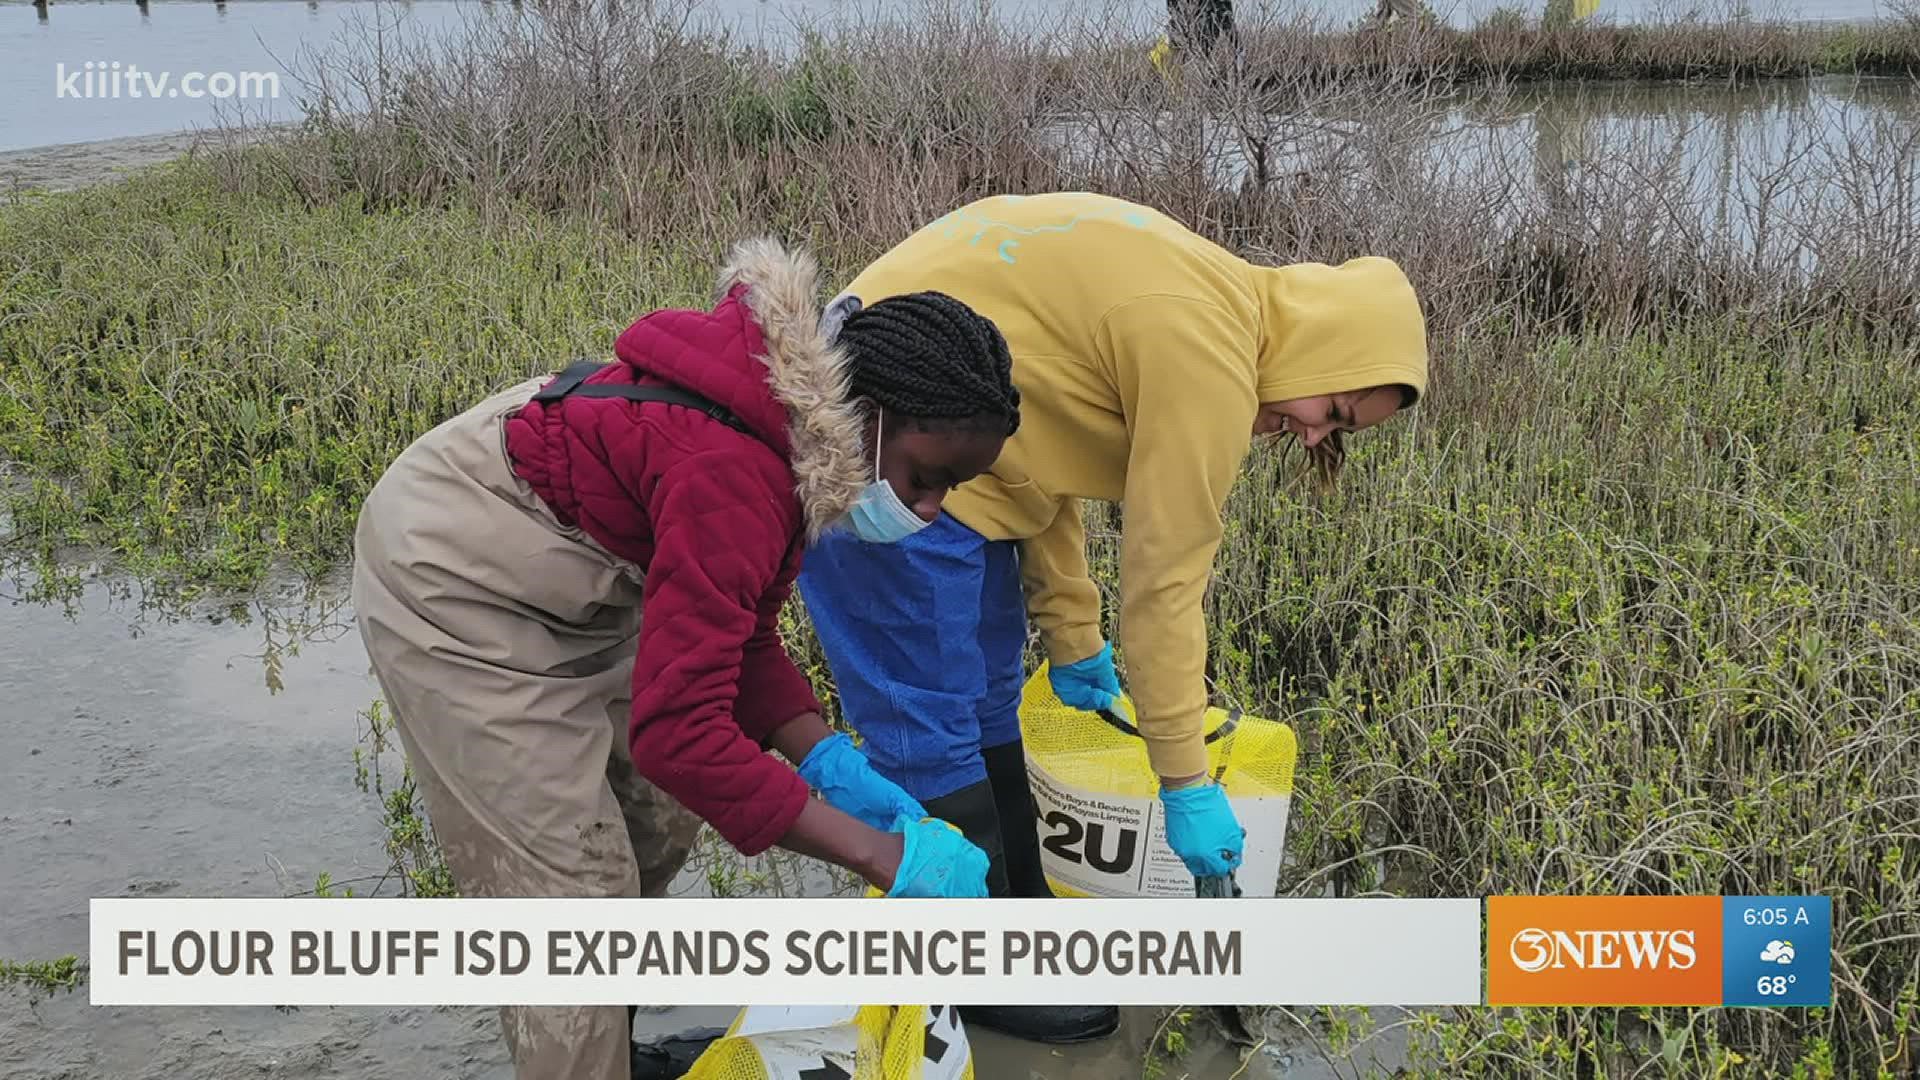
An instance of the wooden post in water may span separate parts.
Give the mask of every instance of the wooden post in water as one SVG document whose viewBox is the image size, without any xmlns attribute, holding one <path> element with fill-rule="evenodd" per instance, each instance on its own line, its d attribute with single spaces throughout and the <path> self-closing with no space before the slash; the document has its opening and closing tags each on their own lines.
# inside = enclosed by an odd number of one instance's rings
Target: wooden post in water
<svg viewBox="0 0 1920 1080">
<path fill-rule="evenodd" d="M 49 5 L 48 0 L 34 0 L 34 7 L 37 13 L 38 20 L 43 23 L 49 21 Z"/>
<path fill-rule="evenodd" d="M 1390 21 L 1403 20 L 1422 23 L 1436 21 L 1433 13 L 1422 0 L 1378 0 L 1373 10 L 1364 21 L 1366 25 L 1375 27 L 1384 26 Z"/>
<path fill-rule="evenodd" d="M 140 13 L 144 16 L 150 16 L 150 0 L 136 0 L 136 5 Z"/>
<path fill-rule="evenodd" d="M 1231 39 L 1235 36 L 1232 0 L 1168 0 L 1169 18 L 1169 41 L 1176 49 L 1206 54 L 1223 37 Z"/>
</svg>

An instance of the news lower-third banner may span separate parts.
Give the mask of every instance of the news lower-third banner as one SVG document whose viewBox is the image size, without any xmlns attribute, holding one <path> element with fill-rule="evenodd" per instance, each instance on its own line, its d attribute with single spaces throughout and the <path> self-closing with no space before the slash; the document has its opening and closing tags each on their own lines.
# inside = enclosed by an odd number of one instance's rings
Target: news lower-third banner
<svg viewBox="0 0 1920 1080">
<path fill-rule="evenodd" d="M 848 899 L 96 899 L 91 902 L 89 988 L 95 1005 L 630 1005 L 788 1006 L 891 1002 L 1166 1005 L 1194 1001 L 1227 1005 L 1696 1005 L 1823 1006 L 1831 1003 L 1831 907 L 1826 897 L 1502 897 L 1479 899 L 1040 899 L 855 901 Z"/>
<path fill-rule="evenodd" d="M 1327 1002 L 1449 1004 L 1480 1000 L 1480 904 L 1477 900 L 923 899 L 152 899 L 93 899 L 88 976 L 93 1003 L 105 1005 L 629 1005 L 840 1005 L 856 1003 L 1109 1003 L 1113 1004 Z"/>
</svg>

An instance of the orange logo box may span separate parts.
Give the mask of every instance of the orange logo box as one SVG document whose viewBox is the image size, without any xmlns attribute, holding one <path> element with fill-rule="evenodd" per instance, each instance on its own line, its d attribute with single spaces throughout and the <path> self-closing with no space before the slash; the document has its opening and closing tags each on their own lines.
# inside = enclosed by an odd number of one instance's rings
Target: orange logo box
<svg viewBox="0 0 1920 1080">
<path fill-rule="evenodd" d="M 1720 897 L 1600 896 L 1497 896 L 1488 898 L 1488 1005 L 1719 1005 L 1722 1000 L 1722 901 Z"/>
</svg>

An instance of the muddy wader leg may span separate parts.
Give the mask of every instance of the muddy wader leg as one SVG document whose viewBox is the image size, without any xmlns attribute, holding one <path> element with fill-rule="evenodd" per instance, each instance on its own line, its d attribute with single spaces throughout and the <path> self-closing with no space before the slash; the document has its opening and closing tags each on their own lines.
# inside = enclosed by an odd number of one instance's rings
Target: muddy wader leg
<svg viewBox="0 0 1920 1080">
<path fill-rule="evenodd" d="M 689 858 L 701 826 L 701 819 L 639 775 L 633 764 L 626 725 L 631 712 L 631 698 L 624 695 L 607 707 L 614 729 L 613 754 L 608 760 L 606 774 L 609 786 L 621 808 L 630 847 L 638 870 L 643 898 L 663 898 Z"/>
<path fill-rule="evenodd" d="M 678 807 L 633 775 L 625 755 L 627 714 L 642 595 L 638 571 L 559 523 L 510 471 L 502 440 L 502 420 L 531 396 L 541 380 L 530 380 L 482 402 L 418 439 L 385 471 L 364 503 L 356 531 L 352 603 L 367 653 L 457 892 L 465 897 L 636 897 L 662 894 L 686 855 L 690 833 Z M 499 1017 L 518 1080 L 629 1080 L 632 1054 L 630 1010 L 614 1007 L 505 1007 Z"/>
<path fill-rule="evenodd" d="M 608 758 L 607 779 L 622 812 L 641 883 L 641 895 L 650 898 L 663 897 L 689 857 L 700 827 L 700 819 L 641 777 L 634 768 L 626 732 L 626 718 L 632 709 L 629 697 L 613 703 L 609 713 L 616 719 L 613 757 Z M 649 1048 L 632 1046 L 630 1039 L 639 1006 L 629 1006 L 627 1011 L 632 1077 L 679 1077 L 707 1044 L 725 1033 L 717 1030 L 708 1032 L 689 1058 L 685 1055 L 699 1037 L 696 1033 Z M 660 1071 L 670 1066 L 679 1066 L 677 1071 Z"/>
<path fill-rule="evenodd" d="M 646 895 L 623 809 L 606 779 L 613 746 L 623 741 L 607 721 L 607 703 L 618 691 L 596 694 L 588 685 L 599 679 L 558 680 L 571 703 L 519 712 L 510 701 L 512 689 L 419 654 L 394 664 L 410 650 L 393 642 L 381 622 L 362 623 L 395 725 L 458 892 L 466 897 L 637 897 Z M 627 1080 L 630 1074 L 631 1026 L 628 1010 L 617 1007 L 540 1007 L 502 1007 L 499 1017 L 518 1080 Z M 445 694 L 440 688 L 464 685 L 471 694 Z"/>
</svg>

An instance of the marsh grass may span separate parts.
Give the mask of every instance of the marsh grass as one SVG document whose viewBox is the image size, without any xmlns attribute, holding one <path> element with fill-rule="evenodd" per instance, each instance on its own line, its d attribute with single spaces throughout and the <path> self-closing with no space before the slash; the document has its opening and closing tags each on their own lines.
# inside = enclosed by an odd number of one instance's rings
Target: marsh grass
<svg viewBox="0 0 1920 1080">
<path fill-rule="evenodd" d="M 599 352 L 624 314 L 654 304 L 688 302 L 703 288 L 689 268 L 600 231 L 525 215 L 489 227 L 470 209 L 370 214 L 348 203 L 319 209 L 224 199 L 204 174 L 191 173 L 102 191 L 97 199 L 45 200 L 14 208 L 0 229 L 9 271 L 0 456 L 37 465 L 20 479 L 7 502 L 17 534 L 34 537 L 42 563 L 70 544 L 105 548 L 141 575 L 223 587 L 252 585 L 282 559 L 317 573 L 345 553 L 358 500 L 384 465 L 410 441 L 492 385 L 547 369 L 558 354 Z"/>
<path fill-rule="evenodd" d="M 1831 1013 L 1525 1010 L 1419 1046 L 1436 1074 L 1696 1075 L 1731 1051 L 1778 1069 L 1831 1054 L 1842 1075 L 1902 1075 L 1911 1070 L 1919 927 L 1920 689 L 1920 444 L 1912 433 L 1915 369 L 1900 363 L 1880 388 L 1899 406 L 1874 420 L 1848 416 L 1862 353 L 1843 343 L 1779 354 L 1729 337 L 1655 346 L 1639 340 L 1550 343 L 1495 393 L 1507 416 L 1498 427 L 1438 416 L 1370 441 L 1342 492 L 1320 503 L 1276 498 L 1270 473 L 1239 489 L 1211 604 L 1214 694 L 1260 715 L 1289 716 L 1302 738 L 1293 851 L 1312 851 L 1282 885 L 1291 894 L 1463 896 L 1498 893 L 1827 894 L 1835 899 L 1835 1006 Z M 1684 1028 L 1679 1049 L 1647 1050 Z"/>
<path fill-rule="evenodd" d="M 478 40 L 438 59 L 394 44 L 380 73 L 339 69 L 388 95 L 373 114 L 317 111 L 303 135 L 100 189 L 0 209 L 0 457 L 10 461 L 8 558 L 57 575 L 70 549 L 105 549 L 146 577 L 243 588 L 282 560 L 317 571 L 345 558 L 358 499 L 406 442 L 504 382 L 595 352 L 640 311 L 705 301 L 715 261 L 737 235 L 766 228 L 816 248 L 835 282 L 911 228 L 978 194 L 1081 186 L 1151 201 L 1259 261 L 1392 254 L 1422 288 L 1435 350 L 1435 393 L 1417 411 L 1355 441 L 1342 487 L 1318 496 L 1290 484 L 1277 449 L 1259 449 L 1234 494 L 1208 609 L 1213 697 L 1296 725 L 1302 746 L 1285 894 L 1468 896 L 1500 892 L 1823 893 L 1835 897 L 1835 1005 L 1829 1010 L 1562 1009 L 1425 1011 L 1398 1022 L 1423 1076 L 1911 1076 L 1920 952 L 1920 304 L 1920 134 L 1896 117 L 1803 114 L 1780 129 L 1786 152 L 1716 171 L 1659 138 L 1602 133 L 1553 167 L 1448 118 L 1514 107 L 1498 88 L 1463 99 L 1418 79 L 1250 79 L 1192 64 L 1143 76 L 1137 43 L 1092 31 L 1041 40 L 952 16 L 881 36 L 820 37 L 790 63 L 686 38 L 670 24 L 587 23 L 531 41 Z M 1289 1009 L 1336 1061 L 1380 1031 L 1356 1013 Z M 1115 507 L 1092 507 L 1091 558 L 1113 611 Z M 830 680 L 797 601 L 785 615 L 790 642 L 831 703 Z M 417 855 L 419 812 L 376 789 L 402 856 Z M 759 888 L 770 869 L 713 863 L 714 892 Z"/>
</svg>

